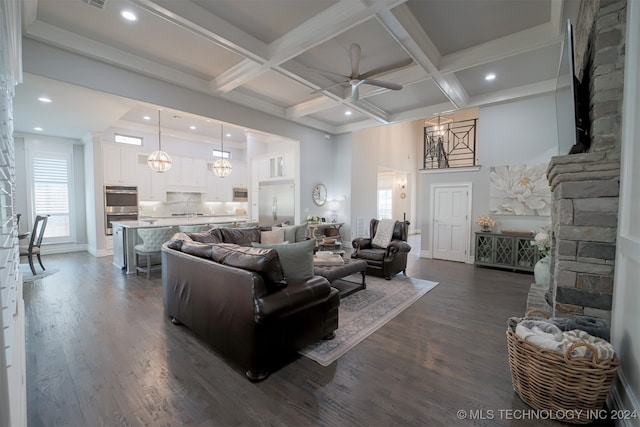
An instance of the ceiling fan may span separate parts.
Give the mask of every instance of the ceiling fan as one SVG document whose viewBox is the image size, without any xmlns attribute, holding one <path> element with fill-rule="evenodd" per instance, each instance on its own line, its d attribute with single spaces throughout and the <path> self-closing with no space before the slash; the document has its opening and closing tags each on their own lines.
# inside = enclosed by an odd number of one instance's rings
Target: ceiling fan
<svg viewBox="0 0 640 427">
<path fill-rule="evenodd" d="M 312 93 L 319 93 L 337 86 L 346 86 L 351 85 L 351 101 L 356 102 L 359 98 L 359 85 L 366 84 L 382 87 L 392 90 L 398 90 L 402 89 L 402 85 L 386 81 L 371 79 L 370 77 L 389 71 L 407 66 L 413 62 L 411 58 L 392 64 L 385 66 L 379 67 L 361 74 L 359 70 L 360 65 L 361 49 L 360 44 L 354 43 L 350 46 L 351 73 L 349 76 L 313 68 L 308 68 L 310 71 L 331 76 L 337 76 L 347 80 L 313 91 Z"/>
</svg>

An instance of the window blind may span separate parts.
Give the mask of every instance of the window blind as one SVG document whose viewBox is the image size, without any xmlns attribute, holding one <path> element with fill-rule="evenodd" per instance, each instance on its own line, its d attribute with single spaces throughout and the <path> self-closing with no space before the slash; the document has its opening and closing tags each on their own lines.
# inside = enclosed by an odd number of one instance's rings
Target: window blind
<svg viewBox="0 0 640 427">
<path fill-rule="evenodd" d="M 45 237 L 65 237 L 70 235 L 70 214 L 69 191 L 69 162 L 67 157 L 63 155 L 56 156 L 51 153 L 47 153 L 47 157 L 42 157 L 34 156 L 33 161 L 35 212 L 40 215 L 50 215 L 45 232 Z"/>
</svg>

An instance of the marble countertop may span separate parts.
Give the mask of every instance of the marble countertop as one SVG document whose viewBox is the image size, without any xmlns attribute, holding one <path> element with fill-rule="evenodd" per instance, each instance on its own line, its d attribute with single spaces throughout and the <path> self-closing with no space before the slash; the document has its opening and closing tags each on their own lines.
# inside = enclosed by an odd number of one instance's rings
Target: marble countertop
<svg viewBox="0 0 640 427">
<path fill-rule="evenodd" d="M 148 218 L 154 222 L 152 224 L 144 219 L 132 221 L 113 221 L 112 225 L 118 225 L 125 228 L 148 228 L 172 226 L 187 225 L 221 224 L 239 222 L 245 222 L 249 219 L 245 216 L 210 216 L 184 217 L 176 216 L 178 217 L 160 218 Z"/>
</svg>

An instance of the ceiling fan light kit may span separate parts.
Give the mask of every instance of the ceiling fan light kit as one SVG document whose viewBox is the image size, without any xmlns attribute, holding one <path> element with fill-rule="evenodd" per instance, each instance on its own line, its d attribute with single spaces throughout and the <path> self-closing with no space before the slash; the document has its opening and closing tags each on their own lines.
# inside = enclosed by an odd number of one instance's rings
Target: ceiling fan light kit
<svg viewBox="0 0 640 427">
<path fill-rule="evenodd" d="M 374 79 L 370 79 L 370 77 L 405 67 L 411 64 L 413 61 L 410 57 L 402 61 L 377 68 L 361 74 L 359 70 L 360 66 L 361 48 L 359 44 L 352 43 L 350 49 L 351 74 L 347 76 L 332 72 L 317 69 L 309 68 L 310 71 L 320 74 L 324 74 L 329 76 L 340 77 L 345 80 L 314 91 L 312 93 L 319 93 L 338 86 L 351 86 L 351 101 L 355 102 L 359 100 L 359 89 L 360 85 L 365 84 L 381 87 L 392 90 L 400 90 L 403 86 L 396 83 Z"/>
</svg>

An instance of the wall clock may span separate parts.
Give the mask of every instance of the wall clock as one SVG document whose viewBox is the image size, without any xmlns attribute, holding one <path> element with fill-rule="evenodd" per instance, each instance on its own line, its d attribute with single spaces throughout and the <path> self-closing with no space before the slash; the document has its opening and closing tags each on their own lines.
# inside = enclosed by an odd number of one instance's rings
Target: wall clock
<svg viewBox="0 0 640 427">
<path fill-rule="evenodd" d="M 324 184 L 317 184 L 313 189 L 312 196 L 315 204 L 321 206 L 325 204 L 327 197 L 327 190 Z"/>
</svg>

